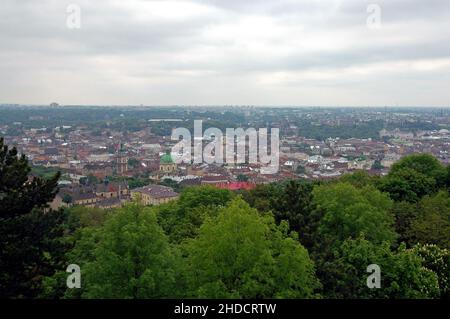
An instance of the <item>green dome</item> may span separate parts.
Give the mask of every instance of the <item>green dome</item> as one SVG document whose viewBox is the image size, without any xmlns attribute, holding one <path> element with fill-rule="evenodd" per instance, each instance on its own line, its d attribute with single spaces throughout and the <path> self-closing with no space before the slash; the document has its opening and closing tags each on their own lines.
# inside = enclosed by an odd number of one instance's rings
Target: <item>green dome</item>
<svg viewBox="0 0 450 319">
<path fill-rule="evenodd" d="M 174 163 L 174 162 L 170 154 L 166 154 L 162 156 L 160 160 L 160 163 L 165 164 L 170 164 Z"/>
</svg>

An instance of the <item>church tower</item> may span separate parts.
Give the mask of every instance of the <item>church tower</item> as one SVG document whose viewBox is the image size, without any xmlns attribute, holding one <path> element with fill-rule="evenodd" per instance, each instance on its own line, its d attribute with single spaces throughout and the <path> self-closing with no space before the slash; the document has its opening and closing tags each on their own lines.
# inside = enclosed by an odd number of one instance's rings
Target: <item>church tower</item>
<svg viewBox="0 0 450 319">
<path fill-rule="evenodd" d="M 118 175 L 121 175 L 127 172 L 128 170 L 128 157 L 122 143 L 120 143 L 120 146 L 117 152 L 116 159 L 116 171 Z"/>
</svg>

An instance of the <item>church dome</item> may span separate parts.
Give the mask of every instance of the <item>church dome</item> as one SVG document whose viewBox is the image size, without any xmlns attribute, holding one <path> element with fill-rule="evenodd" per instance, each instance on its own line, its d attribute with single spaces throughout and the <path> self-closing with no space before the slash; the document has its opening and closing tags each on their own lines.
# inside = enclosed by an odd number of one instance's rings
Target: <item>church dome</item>
<svg viewBox="0 0 450 319">
<path fill-rule="evenodd" d="M 166 154 L 161 157 L 160 162 L 162 164 L 170 164 L 174 163 L 174 162 L 170 154 Z"/>
</svg>

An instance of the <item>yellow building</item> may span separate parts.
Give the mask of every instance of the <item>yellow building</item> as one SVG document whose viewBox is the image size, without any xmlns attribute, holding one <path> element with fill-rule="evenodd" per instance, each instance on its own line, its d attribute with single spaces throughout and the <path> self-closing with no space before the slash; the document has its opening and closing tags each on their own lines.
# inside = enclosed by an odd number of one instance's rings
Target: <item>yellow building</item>
<svg viewBox="0 0 450 319">
<path fill-rule="evenodd" d="M 131 197 L 136 200 L 140 200 L 144 205 L 157 205 L 171 201 L 177 199 L 179 196 L 179 194 L 173 191 L 173 189 L 169 187 L 158 185 L 149 185 L 143 187 L 131 190 Z"/>
</svg>

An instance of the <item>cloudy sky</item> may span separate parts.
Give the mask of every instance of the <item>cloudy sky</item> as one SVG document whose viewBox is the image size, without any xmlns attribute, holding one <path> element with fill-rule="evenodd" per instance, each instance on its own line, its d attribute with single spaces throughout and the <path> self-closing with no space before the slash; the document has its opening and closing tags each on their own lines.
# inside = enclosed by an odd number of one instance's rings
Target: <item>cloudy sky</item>
<svg viewBox="0 0 450 319">
<path fill-rule="evenodd" d="M 0 0 L 0 103 L 48 104 L 54 101 L 64 104 L 128 105 L 298 105 L 371 106 L 377 105 L 450 106 L 450 1 L 446 0 L 217 0 L 162 1 L 143 0 Z M 76 8 L 81 9 L 79 29 Z"/>
</svg>

